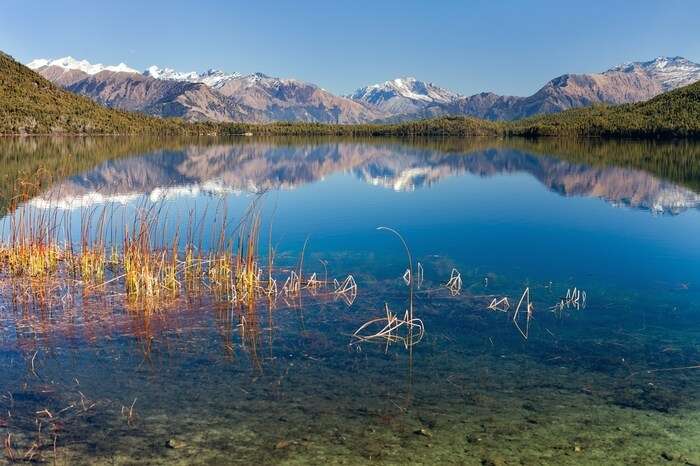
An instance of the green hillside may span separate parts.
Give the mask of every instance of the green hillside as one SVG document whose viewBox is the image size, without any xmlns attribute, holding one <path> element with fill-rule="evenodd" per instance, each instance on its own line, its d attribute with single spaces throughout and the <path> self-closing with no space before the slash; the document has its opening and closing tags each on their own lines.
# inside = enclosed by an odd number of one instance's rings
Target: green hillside
<svg viewBox="0 0 700 466">
<path fill-rule="evenodd" d="M 700 137 L 700 81 L 688 86 L 662 94 L 646 102 L 613 106 L 599 106 L 570 110 L 557 114 L 543 115 L 508 123 L 506 129 L 508 134 L 523 136 L 563 136 L 561 135 L 648 138 Z"/>
<path fill-rule="evenodd" d="M 75 95 L 59 88 L 28 68 L 8 56 L 0 52 L 0 134 L 47 134 L 52 133 L 131 134 L 152 133 L 175 134 L 207 132 L 206 125 L 190 125 L 178 120 L 166 120 L 149 117 L 141 114 L 126 112 L 105 108 L 87 98 Z"/>
</svg>

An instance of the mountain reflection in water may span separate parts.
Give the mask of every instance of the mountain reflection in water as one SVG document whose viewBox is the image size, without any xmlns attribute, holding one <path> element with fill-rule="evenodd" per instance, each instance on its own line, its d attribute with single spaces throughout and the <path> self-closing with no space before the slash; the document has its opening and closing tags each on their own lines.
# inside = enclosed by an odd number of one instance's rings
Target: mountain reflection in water
<svg viewBox="0 0 700 466">
<path fill-rule="evenodd" d="M 401 144 L 340 142 L 319 144 L 281 145 L 262 142 L 248 144 L 199 146 L 191 145 L 179 150 L 166 150 L 105 162 L 91 170 L 65 179 L 33 199 L 32 204 L 38 207 L 74 208 L 109 202 L 126 203 L 144 195 L 154 201 L 181 196 L 209 195 L 291 189 L 322 180 L 337 173 L 350 173 L 369 184 L 397 191 L 408 191 L 428 187 L 450 176 L 465 174 L 493 176 L 527 172 L 549 189 L 564 196 L 583 196 L 601 198 L 613 204 L 648 210 L 657 213 L 676 213 L 699 206 L 700 195 L 690 189 L 662 179 L 642 170 L 612 166 L 592 166 L 513 148 L 489 148 L 466 153 L 444 152 Z"/>
</svg>

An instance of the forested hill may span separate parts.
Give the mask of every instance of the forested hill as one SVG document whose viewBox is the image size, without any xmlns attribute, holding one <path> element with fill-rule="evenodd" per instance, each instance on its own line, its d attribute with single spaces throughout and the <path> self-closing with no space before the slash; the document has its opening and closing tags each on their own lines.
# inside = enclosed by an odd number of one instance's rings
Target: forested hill
<svg viewBox="0 0 700 466">
<path fill-rule="evenodd" d="M 58 87 L 4 53 L 0 52 L 0 134 L 56 134 L 60 133 L 93 134 L 187 133 L 204 130 L 198 126 L 190 125 L 178 120 L 166 120 L 147 116 L 140 114 L 114 110 L 103 107 L 87 98 L 75 95 Z"/>
<path fill-rule="evenodd" d="M 390 125 L 350 125 L 346 126 L 296 123 L 276 123 L 264 125 L 242 125 L 241 131 L 270 134 L 346 134 L 369 135 L 420 136 L 524 136 L 530 137 L 547 136 L 667 139 L 672 138 L 700 138 L 700 81 L 693 84 L 660 95 L 646 102 L 613 106 L 596 106 L 588 108 L 568 110 L 560 113 L 538 116 L 510 122 L 495 122 L 467 117 L 444 117 Z"/>
</svg>

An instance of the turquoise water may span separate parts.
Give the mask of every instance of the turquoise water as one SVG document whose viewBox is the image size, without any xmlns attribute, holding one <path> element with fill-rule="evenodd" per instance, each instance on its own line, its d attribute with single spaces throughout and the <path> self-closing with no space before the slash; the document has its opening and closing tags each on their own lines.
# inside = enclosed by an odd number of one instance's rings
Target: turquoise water
<svg viewBox="0 0 700 466">
<path fill-rule="evenodd" d="M 3 227 L 7 237 L 13 215 L 53 211 L 76 239 L 82 217 L 102 209 L 109 210 L 109 240 L 120 245 L 121 233 L 140 210 L 156 207 L 164 225 L 163 242 L 194 212 L 206 231 L 217 232 L 224 212 L 229 219 L 239 219 L 256 198 L 262 207 L 264 253 L 270 237 L 282 266 L 296 265 L 305 242 L 305 274 L 328 272 L 341 280 L 351 273 L 357 282 L 357 297 L 351 305 L 331 293 L 307 294 L 300 303 L 282 300 L 243 322 L 240 311 L 204 296 L 178 303 L 177 308 L 148 316 L 130 311 L 119 293 L 91 294 L 66 286 L 45 307 L 25 305 L 11 281 L 4 285 L 0 345 L 1 436 L 10 435 L 14 453 L 21 457 L 36 443 L 36 458 L 68 464 L 391 463 L 526 464 L 700 464 L 699 348 L 700 198 L 688 167 L 682 183 L 644 165 L 597 163 L 567 152 L 499 141 L 481 143 L 476 149 L 380 140 L 361 141 L 198 141 L 106 161 L 55 181 L 5 217 Z M 407 263 L 402 244 L 380 225 L 399 231 L 425 275 L 415 294 L 413 316 L 422 320 L 424 336 L 412 346 L 353 340 L 352 335 L 365 321 L 386 316 L 385 305 L 401 317 L 408 306 L 408 288 L 402 279 Z M 609 158 L 639 151 L 647 160 L 669 149 L 615 144 Z M 534 308 L 529 322 L 513 311 L 527 287 Z M 585 301 L 557 307 L 573 288 L 585 291 Z M 506 297 L 511 305 L 507 313 L 487 309 L 492 300 Z M 455 295 L 445 287 L 455 268 L 463 283 Z M 203 235 L 202 249 L 211 249 L 213 235 Z"/>
</svg>

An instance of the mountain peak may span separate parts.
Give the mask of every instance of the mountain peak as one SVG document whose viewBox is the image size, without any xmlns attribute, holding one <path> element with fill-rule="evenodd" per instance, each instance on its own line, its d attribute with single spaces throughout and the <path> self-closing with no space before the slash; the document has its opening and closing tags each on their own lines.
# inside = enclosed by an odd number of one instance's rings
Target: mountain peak
<svg viewBox="0 0 700 466">
<path fill-rule="evenodd" d="M 180 72 L 168 67 L 162 68 L 156 65 L 152 65 L 142 73 L 145 75 L 156 79 L 174 81 L 181 81 L 192 82 L 200 76 L 195 71 L 188 72 Z"/>
<path fill-rule="evenodd" d="M 399 77 L 394 79 L 390 81 L 387 81 L 383 84 L 386 85 L 392 83 L 395 85 L 408 85 L 419 81 L 415 77 L 411 76 L 405 76 L 403 77 Z"/>
<path fill-rule="evenodd" d="M 404 76 L 380 83 L 366 86 L 358 89 L 351 94 L 349 98 L 393 112 L 405 113 L 412 112 L 433 104 L 448 104 L 462 97 L 459 94 L 437 86 L 431 83 L 419 80 L 411 76 Z"/>
<path fill-rule="evenodd" d="M 229 74 L 217 69 L 211 68 L 204 72 L 200 73 L 194 71 L 186 72 L 180 72 L 170 68 L 163 68 L 153 65 L 146 70 L 143 74 L 160 80 L 177 81 L 193 83 L 202 83 L 210 87 L 216 88 L 221 86 L 230 80 L 242 76 L 238 73 L 231 73 Z"/>
<path fill-rule="evenodd" d="M 660 56 L 649 62 L 647 62 L 655 65 L 656 67 L 661 68 L 668 66 L 669 64 L 673 65 L 683 63 L 691 63 L 683 57 L 679 56 L 671 57 Z"/>
<path fill-rule="evenodd" d="M 27 64 L 28 68 L 35 70 L 43 67 L 54 66 L 67 70 L 78 70 L 90 75 L 94 75 L 103 71 L 131 73 L 139 73 L 138 71 L 127 66 L 123 61 L 117 65 L 92 64 L 86 60 L 78 60 L 70 56 L 54 59 L 34 59 Z"/>
<path fill-rule="evenodd" d="M 290 78 L 283 78 L 271 76 L 260 72 L 255 73 L 239 77 L 242 79 L 249 85 L 260 85 L 266 87 L 276 87 L 290 85 L 300 85 L 318 87 L 314 84 L 308 83 Z"/>
<path fill-rule="evenodd" d="M 670 56 L 658 56 L 652 60 L 646 61 L 633 61 L 625 62 L 606 71 L 621 71 L 630 70 L 636 67 L 645 69 L 656 68 L 661 69 L 676 66 L 684 66 L 691 65 L 700 66 L 680 56 L 668 57 Z"/>
</svg>

